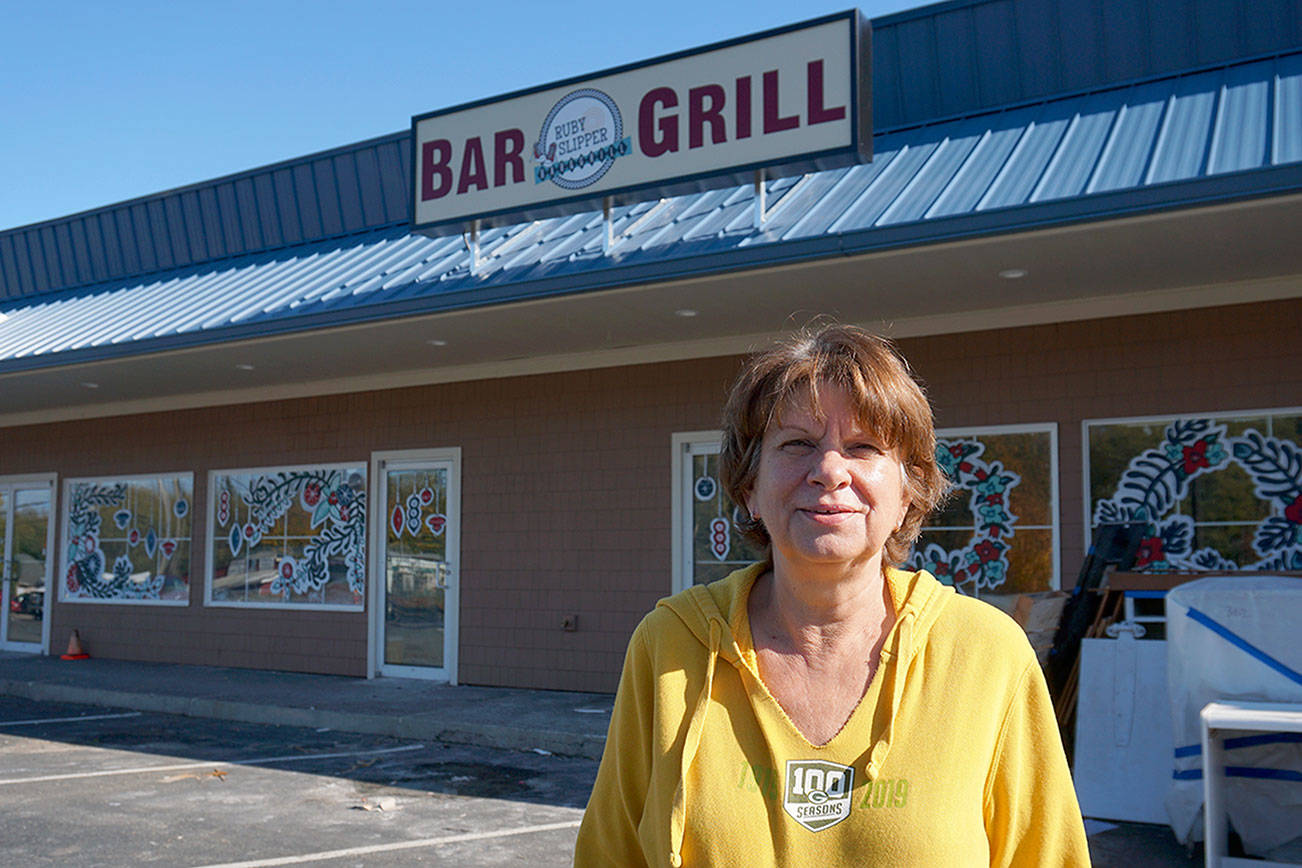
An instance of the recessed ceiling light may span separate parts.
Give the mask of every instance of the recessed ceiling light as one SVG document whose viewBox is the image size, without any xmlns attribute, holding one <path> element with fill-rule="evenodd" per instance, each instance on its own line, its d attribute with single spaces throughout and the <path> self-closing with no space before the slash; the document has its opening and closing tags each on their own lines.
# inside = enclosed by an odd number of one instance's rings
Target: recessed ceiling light
<svg viewBox="0 0 1302 868">
<path fill-rule="evenodd" d="M 686 318 L 694 317 L 698 315 L 698 310 L 683 308 L 674 311 L 674 315 Z"/>
<path fill-rule="evenodd" d="M 441 347 L 447 345 L 447 341 L 442 339 L 429 339 L 425 342 L 432 346 Z"/>
<path fill-rule="evenodd" d="M 1025 277 L 1028 273 L 1027 269 L 1017 268 L 1010 268 L 998 272 L 998 276 L 1004 279 L 1020 279 Z"/>
<path fill-rule="evenodd" d="M 81 382 L 82 387 L 89 389 L 95 389 L 99 388 L 99 384 L 94 382 Z"/>
<path fill-rule="evenodd" d="M 235 365 L 236 369 L 247 371 L 251 371 L 255 369 L 254 365 L 246 363 L 240 363 Z"/>
</svg>

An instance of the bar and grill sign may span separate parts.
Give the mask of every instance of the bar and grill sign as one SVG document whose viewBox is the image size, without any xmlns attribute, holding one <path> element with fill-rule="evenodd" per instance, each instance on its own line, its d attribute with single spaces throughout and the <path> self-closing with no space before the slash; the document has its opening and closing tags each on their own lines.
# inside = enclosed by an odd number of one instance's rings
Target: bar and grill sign
<svg viewBox="0 0 1302 868">
<path fill-rule="evenodd" d="M 455 233 L 476 220 L 488 226 L 592 209 L 605 200 L 626 202 L 748 182 L 758 169 L 773 177 L 864 162 L 871 157 L 869 25 L 856 11 L 852 11 L 748 37 L 413 118 L 414 191 L 412 221 L 415 230 L 434 235 Z"/>
</svg>

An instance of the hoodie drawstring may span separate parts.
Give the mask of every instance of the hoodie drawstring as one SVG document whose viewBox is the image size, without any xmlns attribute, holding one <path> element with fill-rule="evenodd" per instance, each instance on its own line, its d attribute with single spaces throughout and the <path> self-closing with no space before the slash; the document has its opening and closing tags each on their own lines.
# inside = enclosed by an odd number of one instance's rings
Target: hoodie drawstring
<svg viewBox="0 0 1302 868">
<path fill-rule="evenodd" d="M 680 868 L 682 861 L 681 853 L 685 832 L 686 795 L 685 790 L 689 770 L 698 752 L 704 729 L 705 720 L 712 693 L 712 683 L 720 646 L 722 629 L 719 621 L 712 618 L 709 623 L 710 631 L 710 640 L 704 687 L 694 709 L 684 742 L 679 778 L 673 800 L 670 821 L 670 833 L 671 837 L 669 859 L 672 868 Z"/>
<path fill-rule="evenodd" d="M 890 665 L 892 682 L 890 711 L 883 734 L 874 744 L 870 753 L 866 771 L 869 781 L 876 781 L 891 746 L 895 721 L 898 716 L 912 650 L 912 634 L 915 617 L 914 611 L 907 611 L 902 617 L 897 627 L 895 647 Z M 910 659 L 904 659 L 907 654 Z"/>
</svg>

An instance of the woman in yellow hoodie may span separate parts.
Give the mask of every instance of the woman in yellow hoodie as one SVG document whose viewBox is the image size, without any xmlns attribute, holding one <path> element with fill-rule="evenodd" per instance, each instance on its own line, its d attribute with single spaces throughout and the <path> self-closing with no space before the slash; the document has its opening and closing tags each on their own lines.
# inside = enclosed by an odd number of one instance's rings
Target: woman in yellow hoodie
<svg viewBox="0 0 1302 868">
<path fill-rule="evenodd" d="M 725 411 L 721 477 L 730 497 L 750 513 L 743 531 L 767 548 L 768 560 L 662 601 L 641 623 L 630 640 L 604 756 L 578 837 L 575 866 L 1053 866 L 1090 864 L 1083 826 L 1042 675 L 1021 628 L 991 606 L 956 594 L 928 574 L 896 569 L 947 486 L 937 465 L 931 407 L 891 344 L 853 327 L 830 326 L 793 338 L 751 359 L 734 386 Z"/>
</svg>

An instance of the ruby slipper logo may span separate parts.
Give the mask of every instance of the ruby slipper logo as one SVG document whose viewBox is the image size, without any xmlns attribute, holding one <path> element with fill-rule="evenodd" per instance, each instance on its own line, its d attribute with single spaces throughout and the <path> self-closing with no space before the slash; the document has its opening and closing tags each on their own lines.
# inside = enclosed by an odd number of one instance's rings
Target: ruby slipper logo
<svg viewBox="0 0 1302 868">
<path fill-rule="evenodd" d="M 604 177 L 617 159 L 632 152 L 631 139 L 624 136 L 621 114 L 614 100 L 604 92 L 593 88 L 582 88 L 566 95 L 554 105 L 544 121 L 533 151 L 535 184 L 550 180 L 562 189 L 575 190 L 590 186 Z"/>
</svg>

